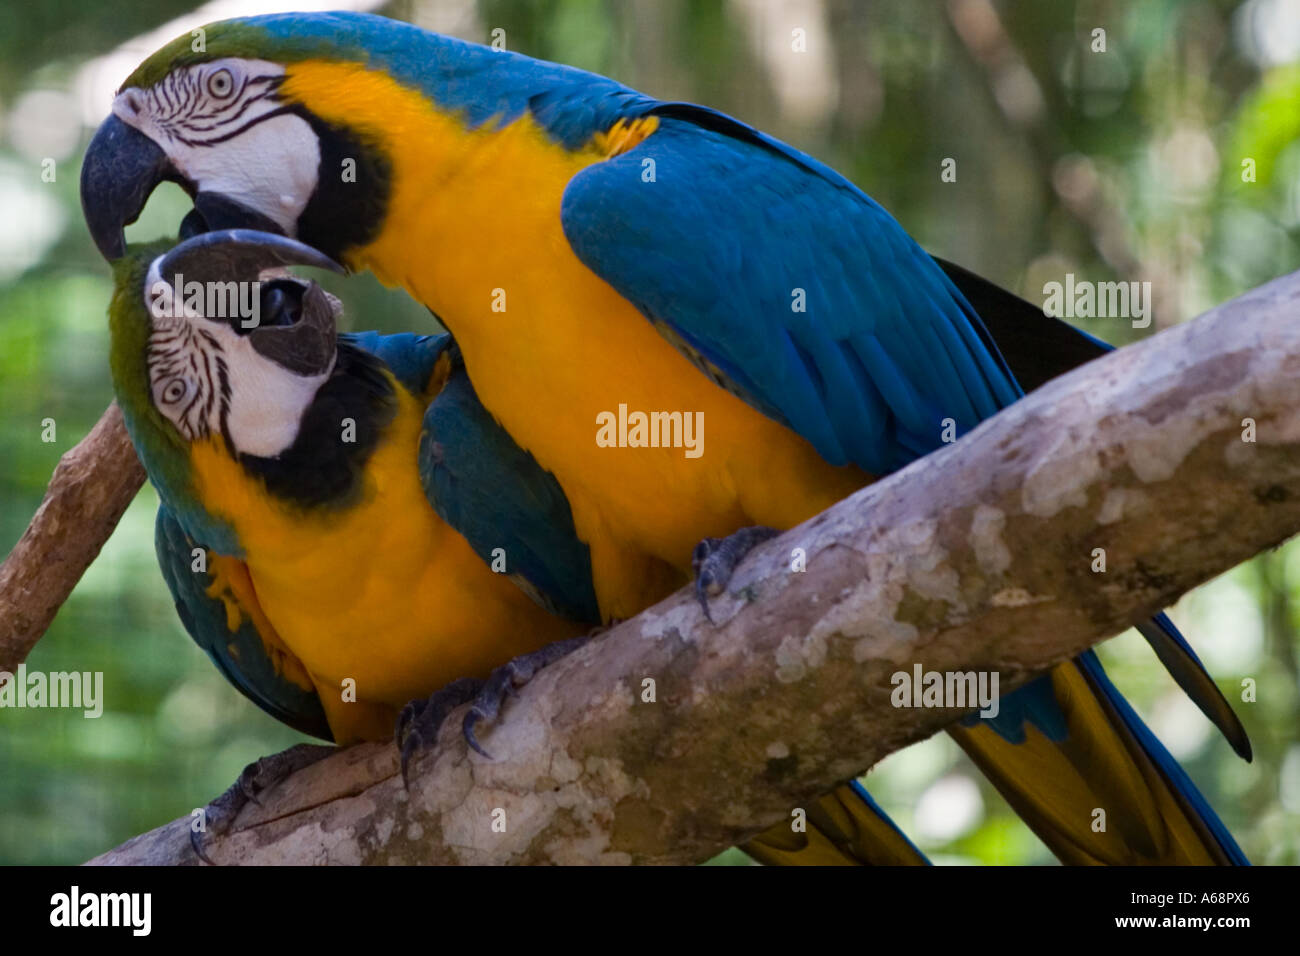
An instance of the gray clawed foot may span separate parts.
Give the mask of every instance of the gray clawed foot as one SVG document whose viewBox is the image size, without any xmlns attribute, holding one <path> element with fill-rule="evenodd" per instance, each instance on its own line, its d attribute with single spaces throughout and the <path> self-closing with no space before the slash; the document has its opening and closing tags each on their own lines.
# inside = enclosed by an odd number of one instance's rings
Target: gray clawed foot
<svg viewBox="0 0 1300 956">
<path fill-rule="evenodd" d="M 216 865 L 207 853 L 205 843 L 210 834 L 223 835 L 228 832 L 239 812 L 249 803 L 260 803 L 258 795 L 299 770 L 311 765 L 337 751 L 335 746 L 307 744 L 299 744 L 282 752 L 266 756 L 246 766 L 235 783 L 204 809 L 204 828 L 200 830 L 191 829 L 190 840 L 192 848 L 199 859 L 210 865 Z"/>
<path fill-rule="evenodd" d="M 494 670 L 486 681 L 475 678 L 462 678 L 437 691 L 428 700 L 417 699 L 407 704 L 399 714 L 395 735 L 401 755 L 401 770 L 404 783 L 409 788 L 408 764 L 417 751 L 434 745 L 441 726 L 451 712 L 463 704 L 471 703 L 462 724 L 463 735 L 469 747 L 489 760 L 493 758 L 478 742 L 475 732 L 481 721 L 494 722 L 498 717 L 505 702 L 542 669 L 585 644 L 602 628 L 578 637 L 550 644 L 535 652 L 523 655 Z"/>
<path fill-rule="evenodd" d="M 437 691 L 428 698 L 412 700 L 400 712 L 395 730 L 396 743 L 400 753 L 400 765 L 404 786 L 409 789 L 408 765 L 412 757 L 419 751 L 432 746 L 437 738 L 438 731 L 448 715 L 458 707 L 475 699 L 486 684 L 483 680 L 475 678 L 460 678 Z"/>
<path fill-rule="evenodd" d="M 552 643 L 533 653 L 523 655 L 494 670 L 464 717 L 463 732 L 468 745 L 485 758 L 494 759 L 476 740 L 475 730 L 480 721 L 496 721 L 506 699 L 513 696 L 541 670 L 587 643 L 593 635 L 585 635 Z"/>
<path fill-rule="evenodd" d="M 704 538 L 697 545 L 692 556 L 692 564 L 696 575 L 695 590 L 696 596 L 709 622 L 714 624 L 709 605 L 709 598 L 722 593 L 739 564 L 755 547 L 777 536 L 780 532 L 764 525 L 743 528 L 724 538 Z"/>
</svg>

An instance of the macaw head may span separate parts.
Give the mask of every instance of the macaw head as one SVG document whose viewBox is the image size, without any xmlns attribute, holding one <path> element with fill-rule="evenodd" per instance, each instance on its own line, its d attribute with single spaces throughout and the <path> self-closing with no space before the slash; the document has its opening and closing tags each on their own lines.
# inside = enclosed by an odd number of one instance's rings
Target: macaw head
<svg viewBox="0 0 1300 956">
<path fill-rule="evenodd" d="M 125 251 L 124 227 L 136 219 L 153 191 L 164 180 L 178 183 L 193 198 L 194 208 L 182 225 L 181 237 L 224 228 L 251 228 L 297 238 L 341 262 L 379 236 L 387 219 L 399 159 L 416 175 L 436 178 L 428 168 L 442 161 L 458 163 L 469 145 L 464 133 L 507 123 L 529 112 L 566 148 L 577 148 L 614 121 L 631 92 L 607 78 L 430 33 L 405 23 L 367 14 L 303 12 L 216 22 L 159 49 L 127 78 L 87 150 L 82 173 L 82 207 L 96 245 L 110 261 Z M 435 133 L 420 132 L 421 110 L 426 105 L 448 120 Z M 435 194 L 445 184 L 421 184 L 420 195 Z"/>
<path fill-rule="evenodd" d="M 117 282 L 111 314 L 113 379 L 134 436 L 181 447 L 220 436 L 231 454 L 273 459 L 295 443 L 305 412 L 336 369 L 338 304 L 313 281 L 287 275 L 283 267 L 296 264 L 341 271 L 339 266 L 314 249 L 286 237 L 247 230 L 230 230 L 200 234 L 165 250 L 154 246 L 133 251 L 115 264 Z"/>
<path fill-rule="evenodd" d="M 180 39 L 154 53 L 126 81 L 112 103 L 112 112 L 89 144 L 82 172 L 83 210 L 93 238 L 106 259 L 115 259 L 126 251 L 123 227 L 136 219 L 154 189 L 165 180 L 175 182 L 189 193 L 195 206 L 181 227 L 182 238 L 213 229 L 246 228 L 300 238 L 337 257 L 349 246 L 363 242 L 381 219 L 386 198 L 386 162 L 370 141 L 356 130 L 324 121 L 284 86 L 290 65 L 312 55 L 339 57 L 348 49 L 293 41 L 293 30 L 271 30 L 262 21 L 285 21 L 283 17 L 219 22 Z M 322 176 L 322 169 L 338 169 L 345 158 L 355 163 L 354 177 Z"/>
</svg>

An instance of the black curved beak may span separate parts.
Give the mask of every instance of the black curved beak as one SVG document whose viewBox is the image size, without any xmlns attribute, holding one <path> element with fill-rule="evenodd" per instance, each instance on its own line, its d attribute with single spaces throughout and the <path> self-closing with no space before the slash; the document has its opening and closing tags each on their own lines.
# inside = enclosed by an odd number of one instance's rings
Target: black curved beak
<svg viewBox="0 0 1300 956">
<path fill-rule="evenodd" d="M 256 279 L 263 270 L 298 265 L 320 268 L 342 274 L 345 270 L 338 263 L 312 247 L 282 235 L 246 229 L 226 229 L 198 234 L 181 242 L 164 254 L 159 265 L 159 272 L 165 279 L 177 274 L 201 282 L 249 281 Z"/>
<path fill-rule="evenodd" d="M 168 283 L 175 274 L 183 276 L 187 287 L 190 281 L 221 284 L 256 281 L 264 270 L 295 265 L 309 266 L 343 273 L 343 268 L 322 253 L 296 240 L 277 234 L 245 229 L 228 229 L 196 235 L 181 242 L 162 256 L 157 266 L 159 275 Z M 306 377 L 327 372 L 336 358 L 337 338 L 334 307 L 318 284 L 313 281 L 300 284 L 301 294 L 296 321 L 257 326 L 247 333 L 254 349 L 289 371 Z M 269 287 L 262 285 L 260 302 L 270 303 L 276 300 L 266 298 Z"/>
<path fill-rule="evenodd" d="M 98 129 L 87 149 L 81 173 L 81 199 L 84 216 L 95 244 L 106 259 L 112 260 L 124 255 L 126 248 L 124 227 L 136 220 L 153 190 L 164 180 L 178 178 L 176 171 L 164 151 L 147 136 L 111 115 Z"/>
</svg>

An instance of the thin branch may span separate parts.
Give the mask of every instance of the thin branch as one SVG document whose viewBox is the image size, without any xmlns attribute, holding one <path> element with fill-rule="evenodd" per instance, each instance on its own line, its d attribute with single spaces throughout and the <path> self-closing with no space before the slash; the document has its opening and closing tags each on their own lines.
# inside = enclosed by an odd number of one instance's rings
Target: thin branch
<svg viewBox="0 0 1300 956">
<path fill-rule="evenodd" d="M 0 671 L 13 672 L 28 655 L 112 533 L 125 510 L 145 480 L 145 474 L 127 434 L 119 407 L 112 403 L 85 439 L 63 455 L 53 474 L 43 500 L 23 536 L 0 567 Z"/>
<path fill-rule="evenodd" d="M 756 551 L 714 606 L 716 628 L 705 621 L 689 591 L 676 594 L 544 671 L 509 703 L 498 726 L 480 736 L 495 761 L 467 752 L 454 714 L 404 791 L 390 743 L 352 747 L 286 780 L 240 814 L 231 833 L 210 842 L 211 857 L 225 863 L 691 863 L 738 844 L 899 748 L 936 732 L 959 715 L 955 710 L 891 707 L 891 675 L 919 664 L 927 671 L 998 671 L 1003 692 L 1171 603 L 1190 588 L 1300 531 L 1300 273 L 1295 273 L 1178 327 L 1056 379 L 958 442 L 861 491 Z M 192 863 L 185 818 L 100 856 L 97 863 Z M 806 553 L 806 573 L 791 571 L 795 548 Z M 1106 572 L 1093 572 L 1099 548 L 1105 553 Z"/>
</svg>

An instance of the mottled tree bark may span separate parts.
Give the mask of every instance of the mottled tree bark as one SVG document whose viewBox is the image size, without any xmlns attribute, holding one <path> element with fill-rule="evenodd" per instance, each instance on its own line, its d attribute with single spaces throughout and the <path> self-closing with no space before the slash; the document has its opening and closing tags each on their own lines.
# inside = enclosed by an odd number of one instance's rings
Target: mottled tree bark
<svg viewBox="0 0 1300 956">
<path fill-rule="evenodd" d="M 293 776 L 243 812 L 231 834 L 210 841 L 210 856 L 224 863 L 692 863 L 740 843 L 891 752 L 938 731 L 959 715 L 956 711 L 891 707 L 891 675 L 919 663 L 928 671 L 997 670 L 1003 692 L 1169 604 L 1186 590 L 1300 531 L 1300 277 L 1297 272 L 1188 323 L 1087 365 L 1044 386 L 967 437 L 862 491 L 754 552 L 712 608 L 718 626 L 708 624 L 689 592 L 678 593 L 544 671 L 507 705 L 500 724 L 479 736 L 495 760 L 467 752 L 453 714 L 436 749 L 414 767 L 409 794 L 402 786 L 392 745 L 355 746 Z M 99 863 L 194 863 L 184 818 L 97 858 Z"/>
<path fill-rule="evenodd" d="M 145 480 L 145 474 L 127 434 L 119 407 L 113 402 L 87 436 L 60 458 L 43 500 L 27 530 L 0 567 L 0 671 L 14 672 L 45 632 L 58 611 L 111 534 L 125 510 Z"/>
</svg>

